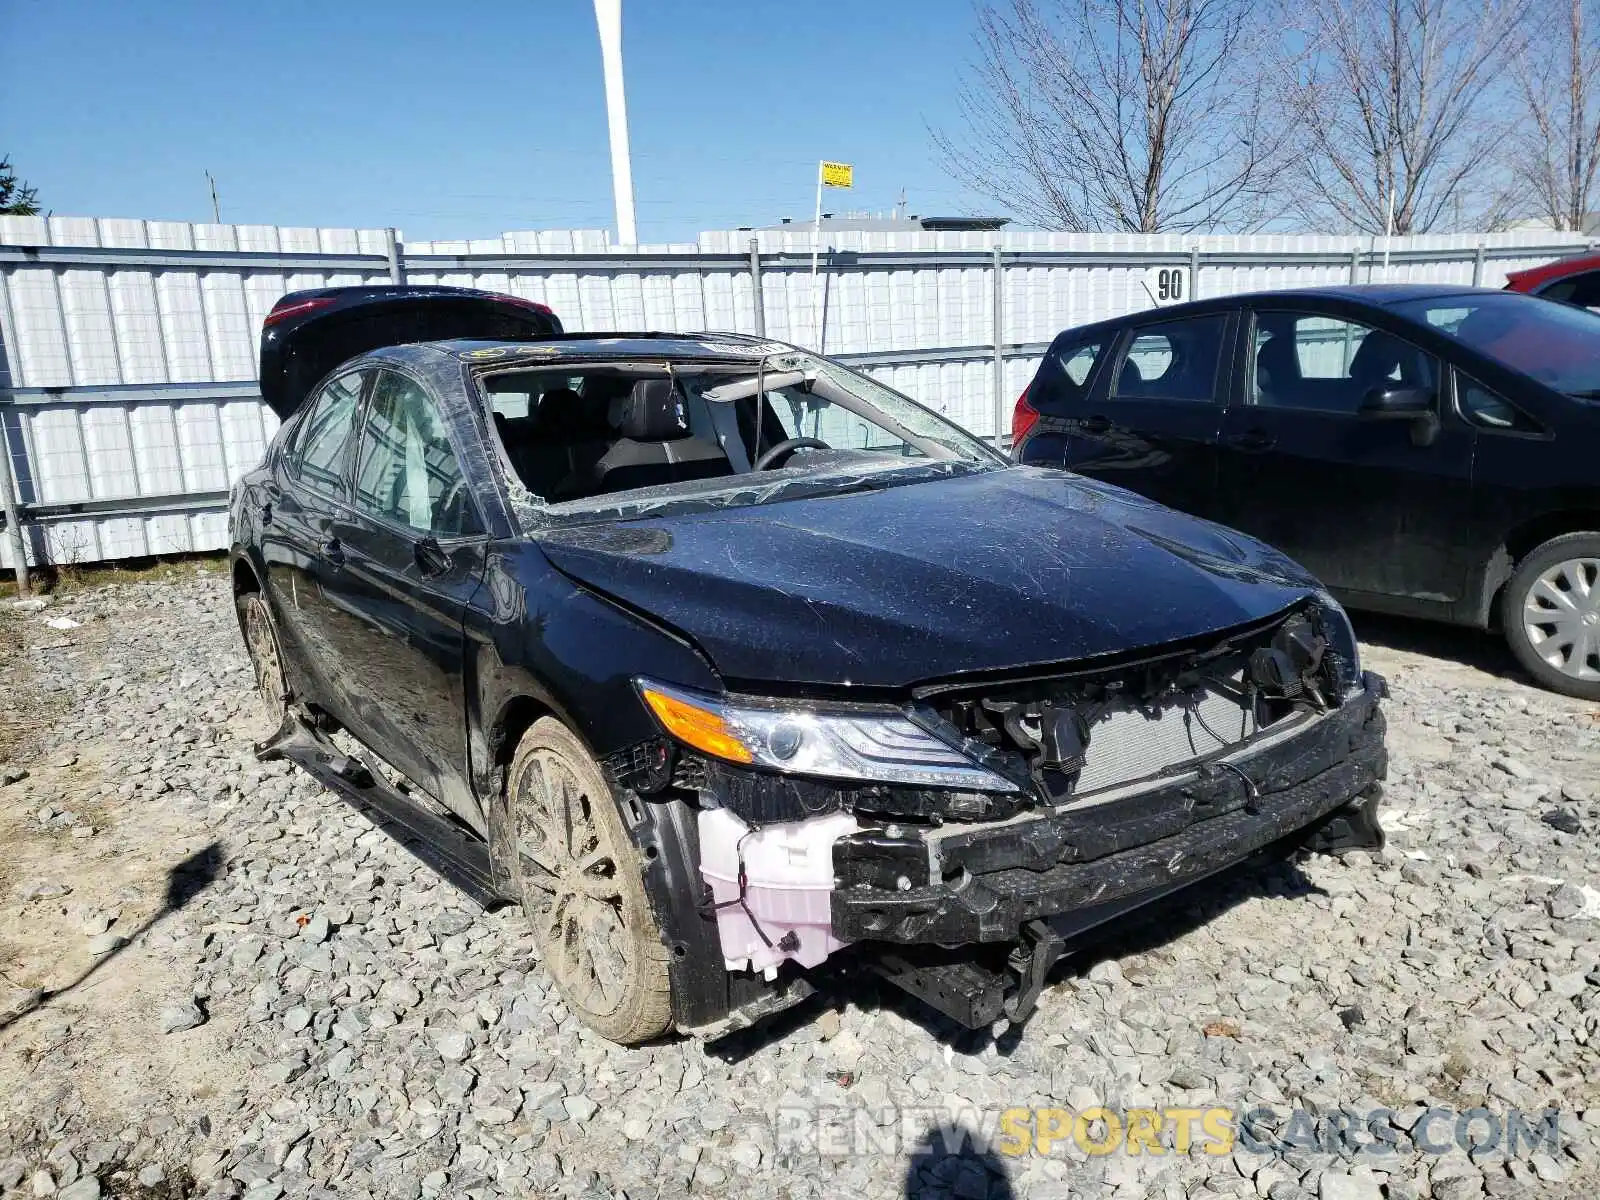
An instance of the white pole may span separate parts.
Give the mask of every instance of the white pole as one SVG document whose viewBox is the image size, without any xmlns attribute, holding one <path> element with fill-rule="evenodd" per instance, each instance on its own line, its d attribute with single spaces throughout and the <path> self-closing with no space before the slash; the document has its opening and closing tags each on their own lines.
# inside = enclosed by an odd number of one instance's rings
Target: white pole
<svg viewBox="0 0 1600 1200">
<path fill-rule="evenodd" d="M 594 0 L 603 64 L 618 237 L 621 245 L 630 247 L 638 244 L 629 146 L 622 60 L 621 27 L 621 0 Z"/>
<path fill-rule="evenodd" d="M 1383 261 L 1383 276 L 1384 282 L 1388 282 L 1390 254 L 1390 242 L 1394 217 L 1395 189 L 1392 184 L 1388 196 L 1385 230 L 1385 245 Z"/>
<path fill-rule="evenodd" d="M 813 345 L 818 353 L 822 353 L 822 318 L 818 271 L 819 261 L 821 209 L 823 184 L 823 165 L 820 160 L 817 168 L 816 197 L 812 238 L 811 288 L 813 314 Z"/>
</svg>

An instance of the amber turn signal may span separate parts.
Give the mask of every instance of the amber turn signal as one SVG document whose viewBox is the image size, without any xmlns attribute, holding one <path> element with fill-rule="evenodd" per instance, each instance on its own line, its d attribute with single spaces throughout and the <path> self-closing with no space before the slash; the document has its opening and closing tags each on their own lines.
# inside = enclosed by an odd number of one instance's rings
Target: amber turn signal
<svg viewBox="0 0 1600 1200">
<path fill-rule="evenodd" d="M 738 738 L 721 715 L 643 686 L 641 692 L 645 700 L 665 730 L 686 744 L 713 756 L 740 763 L 751 763 L 754 756 Z"/>
</svg>

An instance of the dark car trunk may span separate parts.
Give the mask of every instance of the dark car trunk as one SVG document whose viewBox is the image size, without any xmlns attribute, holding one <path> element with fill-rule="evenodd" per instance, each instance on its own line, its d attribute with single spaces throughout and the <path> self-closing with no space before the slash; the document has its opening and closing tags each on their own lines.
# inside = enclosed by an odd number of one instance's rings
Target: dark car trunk
<svg viewBox="0 0 1600 1200">
<path fill-rule="evenodd" d="M 260 386 L 263 400 L 283 421 L 293 414 L 313 386 L 338 365 L 358 355 L 384 346 L 454 339 L 534 340 L 563 333 L 559 319 L 545 306 L 516 297 L 447 286 L 384 285 L 321 289 L 284 295 L 264 321 L 260 352 Z"/>
</svg>

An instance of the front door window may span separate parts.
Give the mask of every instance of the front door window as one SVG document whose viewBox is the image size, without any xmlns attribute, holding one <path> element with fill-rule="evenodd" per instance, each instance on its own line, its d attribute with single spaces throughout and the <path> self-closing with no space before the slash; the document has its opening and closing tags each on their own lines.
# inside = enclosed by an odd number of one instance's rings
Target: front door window
<svg viewBox="0 0 1600 1200">
<path fill-rule="evenodd" d="M 449 441 L 432 399 L 420 384 L 396 372 L 383 371 L 375 383 L 364 428 L 356 474 L 356 508 L 375 516 L 437 538 L 457 537 L 481 530 L 458 458 Z"/>
</svg>

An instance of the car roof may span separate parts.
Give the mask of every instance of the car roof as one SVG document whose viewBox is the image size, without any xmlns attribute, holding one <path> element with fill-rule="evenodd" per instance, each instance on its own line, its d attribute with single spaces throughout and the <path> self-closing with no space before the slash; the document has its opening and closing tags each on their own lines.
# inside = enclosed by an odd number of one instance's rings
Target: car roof
<svg viewBox="0 0 1600 1200">
<path fill-rule="evenodd" d="M 753 363 L 768 355 L 798 353 L 798 347 L 756 336 L 727 332 L 670 333 L 629 331 L 557 335 L 529 341 L 511 341 L 491 339 L 457 339 L 424 343 L 435 350 L 460 360 L 470 366 L 528 365 L 551 360 L 636 358 L 657 359 L 725 359 Z"/>
<path fill-rule="evenodd" d="M 1201 315 L 1269 301 L 1319 299 L 1384 307 L 1408 301 L 1467 295 L 1498 295 L 1502 293 L 1494 289 L 1445 284 L 1408 283 L 1404 284 L 1377 284 L 1333 285 L 1229 294 L 1139 311 L 1081 326 L 1070 327 L 1062 332 L 1076 334 L 1099 329 L 1119 329 L 1129 324 L 1178 319 L 1190 315 Z"/>
<path fill-rule="evenodd" d="M 1600 268 L 1600 252 L 1584 252 L 1507 274 L 1508 286 L 1516 290 L 1527 290 L 1572 274 Z"/>
</svg>

